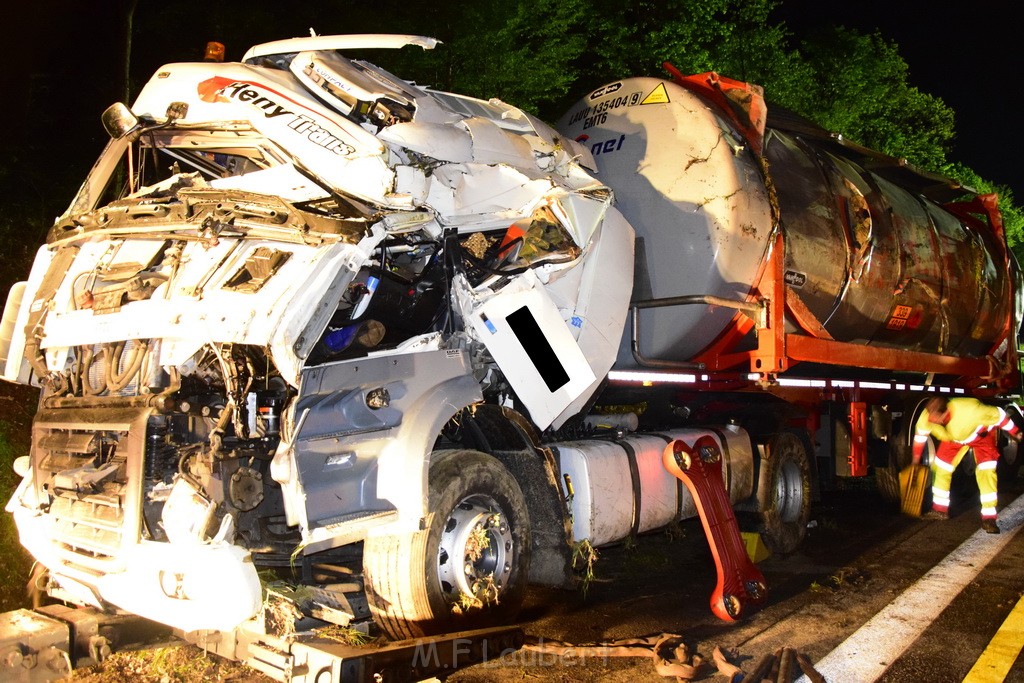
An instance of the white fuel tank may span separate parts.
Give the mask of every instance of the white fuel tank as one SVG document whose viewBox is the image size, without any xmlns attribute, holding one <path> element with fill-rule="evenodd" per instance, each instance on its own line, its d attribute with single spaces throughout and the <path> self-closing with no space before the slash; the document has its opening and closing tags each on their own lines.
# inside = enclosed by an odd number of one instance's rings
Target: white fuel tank
<svg viewBox="0 0 1024 683">
<path fill-rule="evenodd" d="M 721 429 L 698 429 L 672 430 L 656 434 L 633 434 L 616 441 L 594 439 L 555 444 L 563 487 L 572 486 L 571 506 L 573 517 L 573 536 L 576 541 L 587 540 L 596 547 L 620 541 L 632 535 L 658 529 L 675 521 L 697 516 L 697 511 L 688 489 L 662 466 L 662 453 L 671 440 L 680 439 L 691 445 L 700 437 L 710 435 L 719 445 L 723 454 L 723 476 L 731 501 L 736 502 L 746 499 L 753 493 L 753 453 L 749 437 L 743 430 L 732 427 Z"/>
</svg>

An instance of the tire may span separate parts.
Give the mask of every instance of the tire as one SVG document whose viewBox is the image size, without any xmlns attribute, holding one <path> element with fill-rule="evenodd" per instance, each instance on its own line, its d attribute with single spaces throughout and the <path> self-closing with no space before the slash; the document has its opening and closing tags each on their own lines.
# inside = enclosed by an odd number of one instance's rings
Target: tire
<svg viewBox="0 0 1024 683">
<path fill-rule="evenodd" d="M 911 397 L 893 404 L 893 409 L 901 412 L 902 416 L 893 423 L 888 439 L 889 457 L 888 468 L 880 467 L 875 470 L 876 484 L 883 500 L 893 504 L 898 512 L 901 505 L 901 493 L 899 483 L 899 473 L 912 463 L 913 439 L 917 419 L 927 399 Z M 933 461 L 936 448 L 934 439 L 929 439 L 921 460 L 922 464 L 929 465 Z M 924 504 L 926 509 L 930 509 L 931 499 L 931 489 L 928 485 L 925 495 Z"/>
<path fill-rule="evenodd" d="M 429 499 L 427 528 L 415 533 L 372 538 L 365 541 L 363 561 L 367 600 L 374 620 L 384 633 L 397 640 L 508 623 L 518 612 L 525 596 L 530 559 L 531 534 L 528 510 L 519 484 L 496 458 L 474 450 L 437 451 L 433 456 L 428 479 Z"/>
<path fill-rule="evenodd" d="M 999 441 L 1000 458 L 997 462 L 997 474 L 999 489 L 1010 488 L 1012 484 L 1020 475 L 1021 467 L 1024 462 L 1024 444 L 1013 440 L 1000 433 L 998 437 Z"/>
<path fill-rule="evenodd" d="M 811 494 L 811 476 L 808 455 L 802 439 L 795 433 L 787 431 L 778 433 L 767 447 L 760 463 L 757 492 L 758 509 L 760 516 L 759 531 L 767 547 L 774 553 L 784 555 L 792 552 L 803 542 L 810 516 Z"/>
</svg>

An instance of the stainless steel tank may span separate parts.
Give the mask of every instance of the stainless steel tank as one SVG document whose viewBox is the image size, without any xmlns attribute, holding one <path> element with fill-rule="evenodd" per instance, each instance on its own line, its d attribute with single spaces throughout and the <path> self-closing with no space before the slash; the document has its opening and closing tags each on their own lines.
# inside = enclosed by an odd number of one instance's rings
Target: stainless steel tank
<svg viewBox="0 0 1024 683">
<path fill-rule="evenodd" d="M 772 204 L 775 200 L 785 245 L 785 277 L 788 287 L 834 340 L 974 358 L 991 353 L 1009 325 L 1015 297 L 1006 252 L 986 223 L 966 215 L 959 217 L 939 203 L 965 194 L 937 177 L 915 172 L 897 160 L 851 145 L 790 114 L 769 112 L 763 137 L 747 135 L 724 106 L 675 82 L 651 78 L 631 78 L 601 87 L 582 99 L 559 121 L 558 128 L 565 135 L 586 144 L 594 156 L 598 177 L 613 189 L 618 207 L 636 229 L 637 243 L 633 301 L 701 294 L 743 300 L 755 287 L 768 254 L 774 224 Z M 694 305 L 640 310 L 640 356 L 652 359 L 681 361 L 694 358 L 733 327 L 736 313 L 728 308 Z M 617 359 L 620 367 L 635 366 L 627 331 Z"/>
</svg>

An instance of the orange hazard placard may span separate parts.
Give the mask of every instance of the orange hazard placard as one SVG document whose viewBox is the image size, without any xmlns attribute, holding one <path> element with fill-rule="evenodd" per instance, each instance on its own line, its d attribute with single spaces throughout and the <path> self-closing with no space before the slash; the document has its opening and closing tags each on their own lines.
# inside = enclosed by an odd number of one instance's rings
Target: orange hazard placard
<svg viewBox="0 0 1024 683">
<path fill-rule="evenodd" d="M 889 329 L 897 330 L 905 328 L 913 310 L 910 306 L 901 306 L 896 306 L 886 326 Z"/>
<path fill-rule="evenodd" d="M 905 320 L 909 318 L 912 312 L 912 308 L 908 306 L 904 306 L 900 305 L 902 306 L 897 306 L 893 312 L 892 317 Z"/>
</svg>

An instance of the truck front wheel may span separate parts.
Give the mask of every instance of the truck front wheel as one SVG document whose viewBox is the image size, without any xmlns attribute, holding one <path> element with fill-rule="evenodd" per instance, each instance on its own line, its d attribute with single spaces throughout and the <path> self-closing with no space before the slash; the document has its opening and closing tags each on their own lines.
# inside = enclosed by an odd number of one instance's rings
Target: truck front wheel
<svg viewBox="0 0 1024 683">
<path fill-rule="evenodd" d="M 794 551 L 803 541 L 810 516 L 811 490 L 811 481 L 808 457 L 804 444 L 797 434 L 788 431 L 777 434 L 768 446 L 760 464 L 757 492 L 758 507 L 761 517 L 760 531 L 762 538 L 769 549 L 778 554 L 785 554 Z"/>
<path fill-rule="evenodd" d="M 400 639 L 499 624 L 513 619 L 525 596 L 530 557 L 530 523 L 524 497 L 518 483 L 496 458 L 478 451 L 458 450 L 434 452 L 429 474 L 429 509 L 426 528 L 415 533 L 369 538 L 364 545 L 363 561 L 368 603 L 376 623 L 390 637 Z"/>
</svg>

